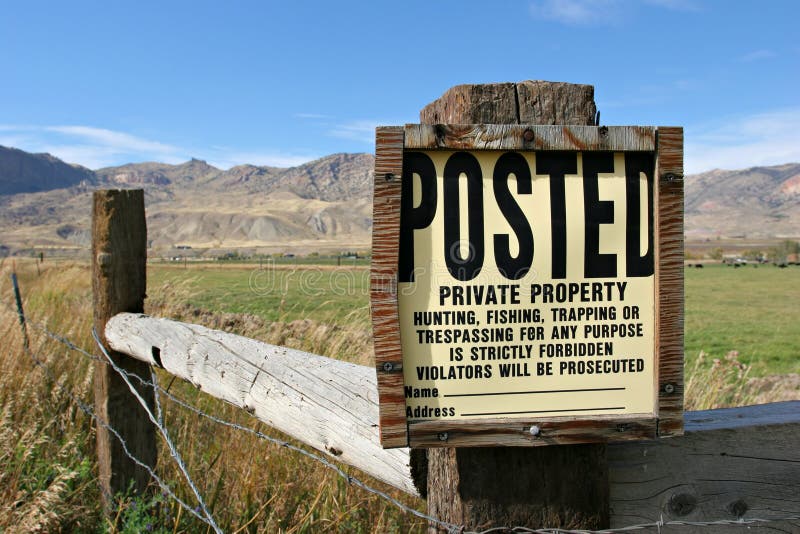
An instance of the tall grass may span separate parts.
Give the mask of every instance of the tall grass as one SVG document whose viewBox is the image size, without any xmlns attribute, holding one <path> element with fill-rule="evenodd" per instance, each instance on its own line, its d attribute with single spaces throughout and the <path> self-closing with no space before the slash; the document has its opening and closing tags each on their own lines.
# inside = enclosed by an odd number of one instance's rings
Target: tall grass
<svg viewBox="0 0 800 534">
<path fill-rule="evenodd" d="M 30 327 L 31 348 L 45 363 L 49 373 L 33 363 L 23 349 L 22 337 L 14 307 L 9 275 L 12 265 L 7 261 L 0 265 L 0 332 L 2 347 L 0 354 L 0 506 L 0 530 L 8 532 L 204 532 L 208 529 L 157 490 L 145 500 L 121 497 L 115 517 L 103 518 L 95 468 L 93 421 L 53 381 L 61 383 L 81 401 L 91 405 L 92 362 Z M 420 519 L 402 513 L 376 496 L 359 489 L 316 462 L 243 432 L 224 427 L 164 399 L 167 425 L 216 521 L 227 532 L 357 532 L 423 532 L 424 526 Z M 372 349 L 367 300 L 347 302 L 347 312 L 330 313 L 323 297 L 299 311 L 290 293 L 272 303 L 269 313 L 227 313 L 200 307 L 197 292 L 203 289 L 196 278 L 157 276 L 148 289 L 147 313 L 205 325 L 269 342 L 371 365 Z M 80 264 L 40 265 L 20 263 L 17 268 L 29 318 L 68 338 L 90 352 L 96 353 L 90 334 L 92 318 L 89 268 Z M 764 401 L 764 383 L 753 389 L 748 368 L 733 354 L 715 361 L 703 355 L 687 371 L 687 410 L 748 403 L 757 391 Z M 201 393 L 190 385 L 159 371 L 159 381 L 170 391 L 206 413 L 285 439 L 241 410 Z M 167 450 L 160 450 L 157 471 L 185 501 L 195 504 Z M 424 503 L 369 479 L 365 481 L 422 510 Z M 360 478 L 365 476 L 346 466 L 345 470 Z M 329 311 L 315 317 L 315 308 Z"/>
<path fill-rule="evenodd" d="M 0 288 L 0 332 L 4 346 L 0 362 L 4 371 L 0 378 L 0 528 L 9 532 L 107 531 L 118 532 L 205 532 L 207 528 L 155 489 L 152 499 L 128 499 L 121 495 L 117 515 L 106 521 L 102 513 L 96 477 L 93 422 L 53 382 L 53 378 L 33 363 L 24 350 L 17 315 L 6 307 L 14 302 L 9 280 L 11 264 L 2 265 Z M 403 513 L 373 494 L 352 485 L 319 463 L 243 432 L 224 427 L 164 399 L 166 423 L 216 521 L 227 532 L 423 532 L 421 520 Z M 149 289 L 147 311 L 327 355 L 338 355 L 366 365 L 371 354 L 367 309 L 354 310 L 340 323 L 300 319 L 270 322 L 254 315 L 215 313 L 185 305 L 191 295 L 191 284 L 167 283 Z M 27 316 L 95 354 L 90 336 L 92 311 L 88 267 L 79 265 L 40 266 L 41 276 L 33 264 L 17 265 Z M 31 346 L 57 380 L 83 402 L 91 404 L 92 362 L 30 327 Z M 195 390 L 191 385 L 162 374 L 159 381 L 173 393 L 203 411 L 281 439 L 288 439 L 236 408 Z M 157 471 L 186 502 L 194 502 L 167 450 L 160 450 Z M 424 503 L 369 478 L 347 466 L 345 471 L 419 509 Z"/>
<path fill-rule="evenodd" d="M 749 374 L 751 367 L 739 361 L 738 352 L 731 351 L 722 359 L 717 358 L 711 359 L 702 351 L 694 361 L 693 367 L 686 372 L 685 391 L 686 389 L 685 410 L 691 410 L 712 409 L 753 404 L 756 394 L 749 385 Z"/>
<path fill-rule="evenodd" d="M 0 298 L 5 306 L 0 306 L 0 337 L 3 341 L 0 358 L 0 445 L 0 531 L 19 532 L 96 531 L 101 519 L 98 506 L 99 494 L 93 470 L 94 433 L 91 421 L 54 381 L 63 382 L 75 396 L 87 402 L 91 397 L 92 368 L 85 359 L 74 357 L 68 349 L 44 336 L 36 328 L 29 328 L 31 348 L 52 374 L 37 366 L 23 350 L 23 338 L 16 314 L 7 308 L 13 301 L 9 280 L 10 264 L 1 268 Z M 26 299 L 25 305 L 51 327 L 83 345 L 88 344 L 86 334 L 91 318 L 88 269 L 78 266 L 67 266 L 59 269 L 45 269 L 37 281 L 37 290 Z M 21 283 L 30 286 L 30 265 L 21 270 Z"/>
</svg>

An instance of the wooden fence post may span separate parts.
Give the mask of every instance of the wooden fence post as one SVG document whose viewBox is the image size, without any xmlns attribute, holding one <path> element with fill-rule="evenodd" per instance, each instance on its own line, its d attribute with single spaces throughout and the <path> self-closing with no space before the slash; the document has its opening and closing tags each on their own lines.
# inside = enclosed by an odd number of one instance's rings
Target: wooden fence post
<svg viewBox="0 0 800 534">
<path fill-rule="evenodd" d="M 582 445 L 520 448 L 428 448 L 428 510 L 431 515 L 444 521 L 477 530 L 498 526 L 538 528 L 548 527 L 596 529 L 609 527 L 609 486 L 605 444 L 586 444 Z M 594 125 L 597 119 L 592 86 L 540 81 L 456 86 L 420 111 L 420 122 L 424 124 L 541 124 Z M 440 530 L 432 525 L 429 532 L 435 533 Z M 420 451 L 416 450 L 411 456 L 419 458 Z"/>
<path fill-rule="evenodd" d="M 125 312 L 142 313 L 146 291 L 146 227 L 143 190 L 100 190 L 94 192 L 92 227 L 92 272 L 94 327 L 106 347 L 105 332 L 106 321 L 118 313 Z M 156 462 L 155 430 L 145 412 L 124 381 L 109 365 L 97 361 L 94 374 L 95 411 L 98 417 L 117 432 L 131 454 L 147 466 L 154 467 Z M 131 490 L 139 495 L 144 492 L 150 480 L 149 473 L 127 456 L 119 439 L 98 423 L 97 432 L 97 451 L 102 497 L 107 510 L 113 509 L 115 495 Z M 149 365 L 114 351 L 108 352 L 120 368 L 150 381 Z M 152 409 L 154 401 L 152 388 L 133 380 L 134 385 Z"/>
</svg>

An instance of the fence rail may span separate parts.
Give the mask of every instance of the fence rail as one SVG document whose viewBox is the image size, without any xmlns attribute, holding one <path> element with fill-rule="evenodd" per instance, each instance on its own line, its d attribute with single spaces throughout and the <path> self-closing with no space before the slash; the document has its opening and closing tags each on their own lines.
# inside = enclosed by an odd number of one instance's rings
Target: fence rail
<svg viewBox="0 0 800 534">
<path fill-rule="evenodd" d="M 375 371 L 370 368 L 270 344 L 192 324 L 127 313 L 114 316 L 107 324 L 105 334 L 110 348 L 152 365 L 160 366 L 176 376 L 186 379 L 207 393 L 246 410 L 265 423 L 326 454 L 361 470 L 375 478 L 413 495 L 419 495 L 411 477 L 408 449 L 385 450 L 381 447 L 378 435 L 378 405 Z"/>
<path fill-rule="evenodd" d="M 189 381 L 207 393 L 244 408 L 260 420 L 329 455 L 409 493 L 419 494 L 409 470 L 409 449 L 384 450 L 379 446 L 376 376 L 373 369 L 262 342 L 192 324 L 128 313 L 115 315 L 107 324 L 105 335 L 111 348 L 166 370 Z M 680 528 L 683 533 L 701 526 L 687 524 L 722 520 L 730 523 L 704 526 L 702 532 L 723 532 L 751 517 L 770 520 L 784 518 L 800 508 L 800 459 L 796 450 L 800 439 L 800 400 L 756 406 L 685 413 L 686 436 L 665 440 L 615 444 L 608 446 L 612 529 L 661 517 L 665 522 L 652 529 Z M 769 524 L 773 528 L 791 532 L 800 530 L 797 520 Z"/>
</svg>

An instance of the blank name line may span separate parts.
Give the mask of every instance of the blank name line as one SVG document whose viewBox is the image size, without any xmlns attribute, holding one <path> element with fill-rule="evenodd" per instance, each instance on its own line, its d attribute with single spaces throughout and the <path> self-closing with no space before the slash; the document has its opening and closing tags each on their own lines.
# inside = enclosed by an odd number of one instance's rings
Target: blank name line
<svg viewBox="0 0 800 534">
<path fill-rule="evenodd" d="M 505 415 L 528 414 L 545 413 L 568 412 L 594 411 L 615 410 L 624 410 L 627 408 L 623 407 L 613 407 L 591 408 L 577 408 L 553 410 L 531 410 L 525 411 L 503 412 L 470 413 L 463 413 L 459 415 L 466 417 L 471 416 Z"/>
<path fill-rule="evenodd" d="M 613 388 L 598 388 L 576 389 L 554 390 L 538 390 L 524 391 L 485 393 L 446 394 L 442 397 L 462 397 L 485 396 L 519 395 L 530 394 L 570 393 L 581 392 L 614 391 L 624 391 L 626 387 L 617 387 Z"/>
</svg>

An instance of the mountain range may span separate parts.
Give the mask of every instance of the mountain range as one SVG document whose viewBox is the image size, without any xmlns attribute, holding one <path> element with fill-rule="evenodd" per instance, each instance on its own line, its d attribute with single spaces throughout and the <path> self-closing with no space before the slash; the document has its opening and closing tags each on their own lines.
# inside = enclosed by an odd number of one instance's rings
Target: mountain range
<svg viewBox="0 0 800 534">
<path fill-rule="evenodd" d="M 241 165 L 224 171 L 196 158 L 181 164 L 141 163 L 91 170 L 64 162 L 48 154 L 34 154 L 0 146 L 0 252 L 23 253 L 47 248 L 60 253 L 88 250 L 92 190 L 99 188 L 144 188 L 150 245 L 155 254 L 167 254 L 177 246 L 211 254 L 240 249 L 265 253 L 290 251 L 300 253 L 369 249 L 372 223 L 372 170 L 375 162 L 372 154 L 335 154 L 293 168 Z M 723 237 L 772 238 L 800 236 L 800 163 L 738 170 L 717 170 L 685 177 L 685 232 L 689 241 Z"/>
<path fill-rule="evenodd" d="M 12 252 L 46 248 L 62 251 L 86 249 L 90 242 L 91 191 L 98 188 L 144 188 L 150 246 L 159 253 L 180 246 L 213 253 L 235 249 L 256 249 L 260 252 L 364 250 L 370 248 L 372 217 L 372 187 L 371 176 L 374 159 L 370 154 L 335 154 L 294 168 L 242 165 L 224 171 L 196 159 L 177 165 L 158 163 L 141 163 L 91 170 L 67 164 L 47 154 L 28 154 L 19 150 L 0 147 L 0 245 Z M 54 181 L 57 176 L 64 177 L 59 184 Z"/>
</svg>

